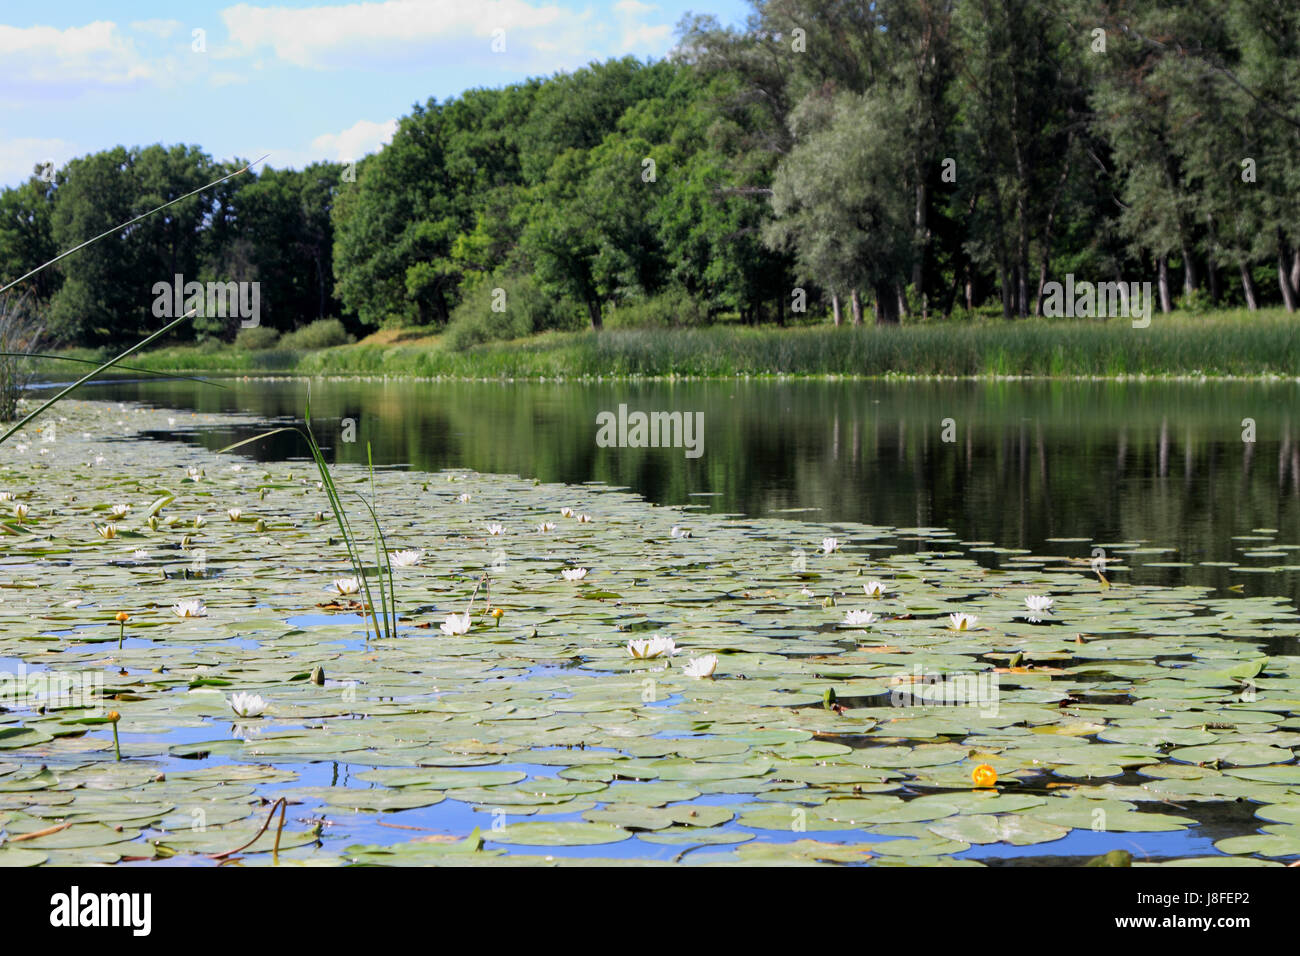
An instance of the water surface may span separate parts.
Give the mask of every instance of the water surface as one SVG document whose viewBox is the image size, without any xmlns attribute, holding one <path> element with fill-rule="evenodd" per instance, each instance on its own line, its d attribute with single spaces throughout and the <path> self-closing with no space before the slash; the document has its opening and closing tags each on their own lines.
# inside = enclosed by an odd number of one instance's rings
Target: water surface
<svg viewBox="0 0 1300 956">
<path fill-rule="evenodd" d="M 1147 554 L 1120 573 L 1142 583 L 1192 583 L 1300 598 L 1300 576 L 1292 568 L 1300 563 L 1300 384 L 1290 382 L 1123 383 L 1109 382 L 722 382 L 490 383 L 333 380 L 311 382 L 312 423 L 333 460 L 364 463 L 369 444 L 376 464 L 432 471 L 455 467 L 571 483 L 594 481 L 630 488 L 654 502 L 750 516 L 799 515 L 813 520 L 950 528 L 963 539 L 1047 554 L 1088 554 L 1093 546 L 1136 541 L 1168 552 Z M 249 413 L 276 423 L 302 418 L 308 384 L 293 380 L 222 380 L 223 389 L 192 382 L 120 383 L 101 387 L 93 394 L 175 408 Z M 703 413 L 702 455 L 691 459 L 682 448 L 599 447 L 597 417 L 622 405 L 630 411 Z M 298 437 L 284 433 L 242 450 L 261 459 L 299 458 L 306 453 Z M 184 437 L 215 449 L 259 432 L 254 426 L 186 433 L 183 416 L 175 424 Z"/>
</svg>

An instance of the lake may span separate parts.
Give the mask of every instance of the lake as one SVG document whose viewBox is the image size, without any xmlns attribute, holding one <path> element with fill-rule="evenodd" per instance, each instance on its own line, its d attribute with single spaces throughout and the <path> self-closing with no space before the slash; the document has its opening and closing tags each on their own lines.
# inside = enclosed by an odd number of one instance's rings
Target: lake
<svg viewBox="0 0 1300 956">
<path fill-rule="evenodd" d="M 479 383 L 312 381 L 312 422 L 359 530 L 359 495 L 374 502 L 390 554 L 409 554 L 388 579 L 394 619 L 365 618 L 363 586 L 376 587 L 367 530 L 353 571 L 301 439 L 286 432 L 240 448 L 244 461 L 212 452 L 302 415 L 308 384 L 285 380 L 105 384 L 4 448 L 0 484 L 14 503 L 4 554 L 0 670 L 25 675 L 20 705 L 0 714 L 0 777 L 25 847 L 0 850 L 0 862 L 191 864 L 240 846 L 247 860 L 275 859 L 265 806 L 281 797 L 296 802 L 279 852 L 316 863 L 430 863 L 463 853 L 543 864 L 561 858 L 697 862 L 1075 863 L 1118 849 L 1142 861 L 1274 862 L 1300 856 L 1297 594 L 1300 449 L 1291 419 L 1295 385 L 1257 383 L 803 382 Z M 110 697 L 119 722 L 47 705 L 53 677 Z M 68 828 L 40 836 L 47 820 L 68 818 Z"/>
<path fill-rule="evenodd" d="M 750 516 L 795 515 L 818 521 L 949 528 L 965 541 L 988 542 L 997 547 L 1088 556 L 1096 544 L 1135 543 L 1152 550 L 1113 572 L 1142 583 L 1203 584 L 1300 599 L 1300 386 L 1294 383 L 940 382 L 743 382 L 491 383 L 330 380 L 311 383 L 312 418 L 320 441 L 334 461 L 364 463 L 369 442 L 376 463 L 427 471 L 458 467 L 566 483 L 599 482 L 626 487 L 654 502 Z M 221 380 L 224 389 L 191 382 L 131 382 L 102 387 L 86 394 L 210 412 L 244 412 L 276 422 L 300 419 L 308 386 L 300 380 Z M 691 459 L 682 448 L 599 447 L 597 415 L 632 410 L 703 414 L 701 455 Z M 306 455 L 297 436 L 283 434 L 241 450 L 266 461 Z M 188 436 L 214 450 L 259 432 L 254 427 L 208 431 Z M 1243 419 L 1253 420 L 1254 442 L 1243 441 Z"/>
</svg>

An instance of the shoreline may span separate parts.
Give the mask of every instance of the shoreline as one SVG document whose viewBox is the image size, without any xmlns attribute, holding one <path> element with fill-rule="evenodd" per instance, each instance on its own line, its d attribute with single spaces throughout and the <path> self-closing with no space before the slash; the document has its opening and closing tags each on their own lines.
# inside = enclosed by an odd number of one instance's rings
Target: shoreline
<svg viewBox="0 0 1300 956">
<path fill-rule="evenodd" d="M 208 378 L 249 382 L 414 382 L 429 383 L 565 385 L 572 384 L 639 383 L 709 383 L 760 382 L 776 384 L 801 383 L 867 383 L 960 382 L 985 384 L 1008 383 L 1048 384 L 1053 383 L 1161 384 L 1300 384 L 1300 374 L 1283 376 L 1275 373 L 1214 375 L 1175 373 L 1164 374 L 1092 375 L 934 375 L 890 373 L 879 375 L 854 375 L 839 373 L 737 373 L 733 375 L 627 375 L 488 376 L 421 375 L 408 373 L 339 372 L 311 373 L 300 371 L 253 374 L 236 369 L 213 368 L 208 370 L 158 367 L 147 370 L 161 374 L 150 377 L 147 372 L 124 375 L 120 379 L 106 378 L 95 382 L 190 380 Z M 71 383 L 71 379 L 43 378 L 32 383 L 32 387 L 49 387 Z"/>
<path fill-rule="evenodd" d="M 383 330 L 361 342 L 316 350 L 251 350 L 214 342 L 161 348 L 132 356 L 128 365 L 165 374 L 282 378 L 365 378 L 432 381 L 537 382 L 803 380 L 828 381 L 1300 381 L 1300 320 L 1276 309 L 1256 316 L 1225 311 L 1206 316 L 1168 315 L 1144 330 L 1117 323 L 1033 319 L 991 323 L 921 323 L 898 326 L 727 327 L 656 329 L 627 329 L 543 334 L 524 339 L 491 342 L 458 352 L 419 330 Z M 109 355 L 85 349 L 65 351 L 66 356 L 104 360 Z M 67 375 L 49 361 L 41 369 L 44 379 Z"/>
</svg>

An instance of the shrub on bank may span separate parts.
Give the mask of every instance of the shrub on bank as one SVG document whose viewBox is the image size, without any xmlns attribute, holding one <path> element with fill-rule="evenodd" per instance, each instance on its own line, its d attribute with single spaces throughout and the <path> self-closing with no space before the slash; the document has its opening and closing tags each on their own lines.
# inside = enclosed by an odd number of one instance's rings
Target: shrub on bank
<svg viewBox="0 0 1300 956">
<path fill-rule="evenodd" d="M 573 330 L 582 327 L 580 309 L 570 300 L 546 295 L 528 276 L 498 277 L 487 278 L 470 292 L 453 312 L 444 338 L 447 348 L 459 351 L 490 341 L 516 339 L 547 330 Z"/>
<path fill-rule="evenodd" d="M 279 348 L 291 350 L 312 350 L 328 348 L 348 344 L 354 341 L 353 337 L 346 332 L 340 320 L 332 318 L 318 320 L 294 331 L 284 334 L 279 341 Z"/>
<path fill-rule="evenodd" d="M 641 329 L 704 326 L 709 320 L 708 310 L 702 304 L 681 289 L 673 289 L 651 298 L 628 302 L 611 309 L 605 314 L 604 321 L 606 327 L 612 329 Z"/>
<path fill-rule="evenodd" d="M 273 348 L 279 343 L 280 337 L 279 331 L 268 327 L 256 326 L 249 328 L 242 328 L 236 336 L 234 342 L 235 348 L 253 351 L 260 351 Z"/>
</svg>

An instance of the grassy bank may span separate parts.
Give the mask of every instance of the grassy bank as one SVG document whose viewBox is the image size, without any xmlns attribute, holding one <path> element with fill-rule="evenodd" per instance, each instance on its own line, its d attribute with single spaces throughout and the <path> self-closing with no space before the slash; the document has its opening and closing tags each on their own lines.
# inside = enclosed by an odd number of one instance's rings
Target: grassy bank
<svg viewBox="0 0 1300 956">
<path fill-rule="evenodd" d="M 1300 374 L 1300 319 L 1277 310 L 1254 313 L 1222 312 L 1204 316 L 1155 316 L 1148 328 L 1134 329 L 1128 320 L 1092 321 L 996 321 L 976 323 L 932 323 L 880 328 L 815 327 L 798 329 L 717 327 L 687 330 L 628 330 L 547 335 L 453 351 L 432 337 L 391 344 L 367 342 L 316 351 L 242 350 L 231 347 L 174 347 L 143 354 L 135 364 L 159 371 L 244 374 L 379 375 L 464 378 L 500 378 L 662 376 L 732 377 L 737 375 L 958 376 L 1292 376 Z"/>
</svg>

